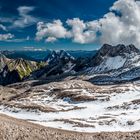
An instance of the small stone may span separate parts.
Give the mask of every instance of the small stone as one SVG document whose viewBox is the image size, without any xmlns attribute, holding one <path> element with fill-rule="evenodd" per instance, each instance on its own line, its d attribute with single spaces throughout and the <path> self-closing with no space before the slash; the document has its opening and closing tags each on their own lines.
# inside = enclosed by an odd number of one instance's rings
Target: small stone
<svg viewBox="0 0 140 140">
<path fill-rule="evenodd" d="M 127 125 L 134 125 L 134 122 L 132 121 L 127 121 Z"/>
</svg>

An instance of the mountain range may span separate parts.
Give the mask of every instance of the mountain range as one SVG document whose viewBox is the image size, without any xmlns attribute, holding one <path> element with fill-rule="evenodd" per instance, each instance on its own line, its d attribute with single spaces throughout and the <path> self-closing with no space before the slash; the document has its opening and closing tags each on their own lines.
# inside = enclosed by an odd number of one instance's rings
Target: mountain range
<svg viewBox="0 0 140 140">
<path fill-rule="evenodd" d="M 37 51 L 32 50 L 34 51 L 28 50 L 21 50 L 9 51 L 5 50 L 7 51 L 0 51 L 2 54 L 11 59 L 15 59 L 22 58 L 26 60 L 35 61 L 43 61 L 49 54 L 53 52 L 53 50 L 39 51 L 35 50 Z M 83 50 L 77 50 L 73 51 L 69 50 L 67 52 L 72 56 L 76 58 L 80 58 L 78 57 L 84 58 L 89 57 L 93 57 L 93 55 L 95 55 L 97 51 L 95 50 L 91 51 Z"/>
<path fill-rule="evenodd" d="M 11 52 L 5 52 L 5 51 L 0 53 L 0 83 L 1 85 L 5 85 L 26 80 L 33 79 L 45 79 L 51 76 L 55 77 L 56 76 L 68 75 L 72 75 L 77 77 L 83 75 L 91 78 L 88 78 L 89 81 L 95 84 L 111 84 L 131 81 L 136 80 L 140 78 L 140 51 L 133 44 L 125 46 L 127 45 L 120 44 L 116 46 L 112 46 L 107 44 L 104 44 L 95 54 L 95 52 L 87 57 L 88 56 L 82 57 L 75 57 L 68 52 L 63 50 L 57 51 L 51 51 L 44 57 L 42 61 L 36 61 L 26 60 L 22 58 L 16 58 L 12 59 L 7 57 L 10 53 Z M 23 56 L 22 54 L 21 57 Z"/>
<path fill-rule="evenodd" d="M 59 51 L 51 51 L 40 61 L 27 60 L 22 58 L 10 58 L 4 53 L 0 53 L 0 113 L 5 114 L 20 119 L 37 124 L 41 126 L 49 127 L 72 131 L 85 132 L 90 132 L 94 133 L 99 132 L 123 132 L 138 131 L 140 128 L 140 119 L 139 117 L 140 107 L 140 51 L 133 45 L 126 45 L 120 44 L 116 46 L 112 46 L 105 43 L 96 53 L 88 57 L 75 57 L 68 52 L 63 50 Z"/>
</svg>

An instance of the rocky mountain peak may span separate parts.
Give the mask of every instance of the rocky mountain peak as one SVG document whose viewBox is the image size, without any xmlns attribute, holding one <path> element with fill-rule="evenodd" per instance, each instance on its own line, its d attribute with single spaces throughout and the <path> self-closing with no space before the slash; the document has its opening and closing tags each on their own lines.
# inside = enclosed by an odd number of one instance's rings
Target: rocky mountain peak
<svg viewBox="0 0 140 140">
<path fill-rule="evenodd" d="M 4 55 L 1 53 L 0 54 L 0 73 L 1 71 L 5 66 L 9 59 Z"/>
<path fill-rule="evenodd" d="M 69 58 L 68 57 L 72 58 L 72 56 L 70 54 L 63 50 L 61 50 L 57 53 L 60 57 L 61 58 L 67 58 L 65 57 Z"/>
<path fill-rule="evenodd" d="M 132 67 L 134 64 L 135 62 L 135 65 L 138 64 L 140 55 L 140 50 L 135 47 L 135 46 L 131 44 L 132 45 L 126 45 L 128 46 L 121 44 L 116 45 L 118 46 L 113 46 L 106 44 L 105 43 L 92 59 L 90 63 L 90 66 L 94 68 L 93 72 L 97 71 L 100 72 L 108 72 L 108 71 L 120 69 L 122 67 Z"/>
<path fill-rule="evenodd" d="M 126 46 L 122 44 L 116 45 L 118 46 L 113 46 L 106 44 L 104 44 L 98 52 L 98 55 L 101 55 L 102 57 L 107 56 L 111 56 L 112 57 L 120 55 L 121 56 L 125 54 L 138 53 L 136 54 L 140 53 L 139 49 L 137 49 L 134 45 L 130 44 L 131 45 Z"/>
<path fill-rule="evenodd" d="M 1 53 L 0 54 L 0 60 L 8 60 L 8 58 L 4 55 Z"/>
<path fill-rule="evenodd" d="M 61 51 L 52 51 L 45 59 L 45 61 L 49 62 L 47 63 L 52 63 L 57 62 L 62 60 L 66 60 L 71 61 L 69 60 L 74 60 L 76 59 L 67 52 L 63 50 L 59 50 Z"/>
<path fill-rule="evenodd" d="M 26 64 L 30 61 L 26 60 L 22 59 L 24 58 L 19 58 L 15 60 L 15 65 L 28 65 Z"/>
</svg>

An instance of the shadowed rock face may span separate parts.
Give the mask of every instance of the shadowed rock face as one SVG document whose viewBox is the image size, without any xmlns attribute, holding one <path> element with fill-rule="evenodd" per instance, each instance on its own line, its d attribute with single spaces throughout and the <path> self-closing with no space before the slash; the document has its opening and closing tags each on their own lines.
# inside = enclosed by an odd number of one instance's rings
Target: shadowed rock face
<svg viewBox="0 0 140 140">
<path fill-rule="evenodd" d="M 25 77 L 30 75 L 32 72 L 40 67 L 38 63 L 37 62 L 29 61 L 21 59 L 17 59 L 15 60 L 6 58 L 4 55 L 0 54 L 0 85 L 5 85 L 13 83 L 22 81 Z"/>
<path fill-rule="evenodd" d="M 68 73 L 74 70 L 74 66 L 76 65 L 76 59 L 67 52 L 63 50 L 59 51 L 53 51 L 43 60 L 49 64 L 44 67 L 40 69 L 39 69 L 32 74 L 31 79 L 32 77 L 36 79 L 42 77 L 46 78 L 46 77 L 50 76 L 54 75 L 52 76 L 60 75 L 66 73 Z"/>
<path fill-rule="evenodd" d="M 128 54 L 136 53 L 137 55 L 140 54 L 139 48 L 138 50 L 134 45 L 131 45 L 133 44 L 126 46 L 122 44 L 116 45 L 118 46 L 113 46 L 106 44 L 105 43 L 102 47 L 92 59 L 91 62 L 91 66 L 96 66 L 100 64 L 104 59 L 104 57 L 111 57 L 120 56 L 125 57 L 127 53 Z"/>
<path fill-rule="evenodd" d="M 127 46 L 120 44 L 116 46 L 113 46 L 106 44 L 102 46 L 102 47 L 92 59 L 89 63 L 89 67 L 90 65 L 89 69 L 88 67 L 86 73 L 93 76 L 91 79 L 91 81 L 95 84 L 117 84 L 125 82 L 128 82 L 140 79 L 140 50 L 138 49 L 133 45 L 129 45 Z M 96 77 L 95 75 L 96 73 Z"/>
<path fill-rule="evenodd" d="M 18 72 L 18 71 L 15 70 L 11 71 L 9 70 L 7 65 L 6 65 L 3 70 L 0 74 L 0 85 L 5 85 L 13 83 L 20 82 L 21 80 L 20 76 Z"/>
<path fill-rule="evenodd" d="M 134 45 L 130 45 L 126 46 L 122 44 L 116 45 L 118 46 L 113 46 L 106 44 L 105 43 L 101 49 L 100 49 L 98 53 L 102 56 L 109 56 L 113 57 L 118 55 L 122 55 L 126 53 L 127 53 L 131 54 L 132 52 L 139 53 L 140 53 L 139 49 L 137 49 Z"/>
</svg>

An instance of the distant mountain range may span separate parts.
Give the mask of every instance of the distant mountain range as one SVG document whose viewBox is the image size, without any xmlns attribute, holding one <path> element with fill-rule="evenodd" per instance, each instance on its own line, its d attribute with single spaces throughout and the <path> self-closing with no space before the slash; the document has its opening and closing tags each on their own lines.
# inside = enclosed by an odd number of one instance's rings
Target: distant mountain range
<svg viewBox="0 0 140 140">
<path fill-rule="evenodd" d="M 36 57 L 36 61 L 33 59 L 40 54 L 37 52 L 33 52 L 34 55 L 32 57 L 32 52 L 30 55 L 19 52 L 9 52 L 5 51 L 0 53 L 0 84 L 5 85 L 25 80 L 36 79 L 45 79 L 51 76 L 66 75 L 73 75 L 77 76 L 81 75 L 85 75 L 90 77 L 89 81 L 95 84 L 111 84 L 131 81 L 136 80 L 140 78 L 140 51 L 134 45 L 130 45 L 126 46 L 122 44 L 116 46 L 112 46 L 105 43 L 95 54 L 95 51 L 89 52 L 78 51 L 74 52 L 68 52 L 63 50 L 59 51 L 47 51 L 46 56 L 42 54 L 43 58 Z M 24 57 L 25 59 L 21 58 Z"/>
<path fill-rule="evenodd" d="M 35 61 L 42 61 L 49 55 L 53 52 L 55 52 L 51 50 L 47 50 L 45 51 L 1 51 L 2 55 L 3 54 L 8 58 L 13 59 L 22 58 L 26 60 Z M 80 58 L 78 57 L 84 58 L 89 57 L 93 57 L 93 55 L 95 55 L 97 51 L 96 50 L 94 51 L 89 51 L 77 50 L 75 51 L 67 51 L 69 54 L 76 58 Z"/>
</svg>

